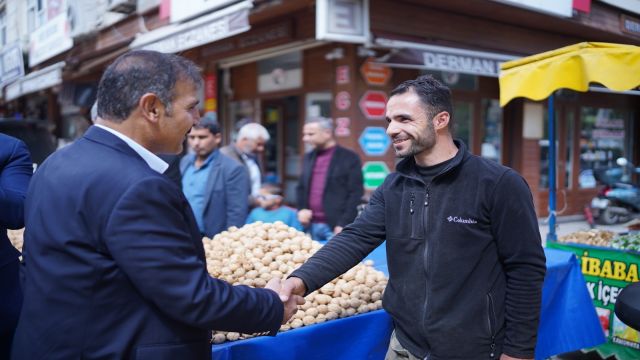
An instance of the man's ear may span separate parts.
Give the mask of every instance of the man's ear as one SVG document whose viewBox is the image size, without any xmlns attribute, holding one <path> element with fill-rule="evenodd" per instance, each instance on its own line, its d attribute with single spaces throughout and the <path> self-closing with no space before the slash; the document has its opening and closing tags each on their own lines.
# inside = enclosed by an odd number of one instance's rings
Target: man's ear
<svg viewBox="0 0 640 360">
<path fill-rule="evenodd" d="M 436 131 L 442 129 L 446 128 L 448 126 L 450 118 L 450 114 L 446 111 L 439 112 L 441 113 L 436 114 L 432 121 L 433 121 L 434 128 Z"/>
<path fill-rule="evenodd" d="M 164 110 L 164 106 L 155 93 L 145 93 L 140 99 L 138 105 L 144 118 L 152 122 L 157 122 Z"/>
</svg>

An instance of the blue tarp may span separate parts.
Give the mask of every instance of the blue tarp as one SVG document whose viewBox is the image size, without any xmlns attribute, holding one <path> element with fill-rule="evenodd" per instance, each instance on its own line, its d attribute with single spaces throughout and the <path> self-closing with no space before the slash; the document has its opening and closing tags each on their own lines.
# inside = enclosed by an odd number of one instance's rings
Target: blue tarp
<svg viewBox="0 0 640 360">
<path fill-rule="evenodd" d="M 333 360 L 384 359 L 392 327 L 390 317 L 382 310 L 369 313 L 327 322 L 280 333 L 275 337 L 261 337 L 213 346 L 212 351 L 214 360 L 304 359 Z M 552 355 L 594 346 L 604 342 L 605 338 L 586 286 L 578 262 L 573 253 L 552 249 L 545 249 L 547 260 L 547 272 L 543 289 L 542 307 L 536 351 L 536 359 L 544 359 Z M 371 253 L 368 258 L 374 260 L 374 266 L 387 274 L 385 245 L 383 244 Z"/>
</svg>

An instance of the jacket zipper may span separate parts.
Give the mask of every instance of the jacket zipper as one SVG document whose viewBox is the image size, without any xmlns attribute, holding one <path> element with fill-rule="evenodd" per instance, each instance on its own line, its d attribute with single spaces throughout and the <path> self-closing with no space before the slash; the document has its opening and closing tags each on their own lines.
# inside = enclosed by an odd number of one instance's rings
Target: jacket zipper
<svg viewBox="0 0 640 360">
<path fill-rule="evenodd" d="M 428 228 L 429 197 L 430 188 L 427 184 L 425 193 L 423 207 L 424 207 L 422 220 L 424 241 L 425 245 L 424 251 L 425 271 L 425 279 L 428 278 L 430 262 L 428 259 L 429 253 L 429 241 L 427 240 Z M 427 317 L 428 313 L 429 291 L 430 284 L 427 283 L 425 287 L 425 294 L 424 313 L 422 323 L 424 333 L 424 337 L 428 344 L 429 342 L 427 336 Z M 425 358 L 425 359 L 429 359 L 430 351 Z"/>
<path fill-rule="evenodd" d="M 495 358 L 495 351 L 496 347 L 495 340 L 495 334 L 496 322 L 494 306 L 493 298 L 491 293 L 487 293 L 487 303 L 488 309 L 487 313 L 488 323 L 491 337 L 491 341 L 490 350 L 491 348 L 490 356 L 491 360 Z"/>
</svg>

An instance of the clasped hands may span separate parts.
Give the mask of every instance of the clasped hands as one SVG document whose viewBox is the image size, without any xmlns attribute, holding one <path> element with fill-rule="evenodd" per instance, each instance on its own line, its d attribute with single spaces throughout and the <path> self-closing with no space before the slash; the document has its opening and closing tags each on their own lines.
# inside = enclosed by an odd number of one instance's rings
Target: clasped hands
<svg viewBox="0 0 640 360">
<path fill-rule="evenodd" d="M 270 289 L 278 294 L 284 306 L 284 313 L 282 323 L 283 325 L 298 311 L 298 305 L 302 305 L 306 302 L 303 296 L 306 290 L 305 286 L 301 279 L 292 276 L 284 281 L 278 278 L 274 278 L 269 281 L 265 287 L 266 289 Z"/>
</svg>

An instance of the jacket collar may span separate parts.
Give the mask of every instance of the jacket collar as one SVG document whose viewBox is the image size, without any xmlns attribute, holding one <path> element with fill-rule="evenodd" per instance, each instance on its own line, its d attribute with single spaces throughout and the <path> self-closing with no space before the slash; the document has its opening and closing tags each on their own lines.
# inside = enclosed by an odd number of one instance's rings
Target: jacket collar
<svg viewBox="0 0 640 360">
<path fill-rule="evenodd" d="M 207 158 L 204 162 L 202 166 L 203 167 L 204 167 L 212 163 L 220 156 L 220 152 L 219 149 L 215 149 Z M 196 159 L 196 155 L 192 153 L 188 153 L 190 154 L 185 155 L 186 160 L 185 161 L 185 166 L 194 165 Z"/>
<path fill-rule="evenodd" d="M 396 166 L 396 171 L 400 174 L 407 177 L 414 179 L 418 181 L 423 182 L 422 177 L 418 174 L 417 170 L 417 166 L 415 162 L 415 158 L 411 156 L 400 161 Z M 464 159 L 469 156 L 466 146 L 463 142 L 457 139 L 454 139 L 454 144 L 458 147 L 458 151 L 454 157 L 449 165 L 438 174 L 434 177 L 438 177 L 448 172 L 457 167 L 462 163 Z"/>
</svg>

